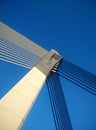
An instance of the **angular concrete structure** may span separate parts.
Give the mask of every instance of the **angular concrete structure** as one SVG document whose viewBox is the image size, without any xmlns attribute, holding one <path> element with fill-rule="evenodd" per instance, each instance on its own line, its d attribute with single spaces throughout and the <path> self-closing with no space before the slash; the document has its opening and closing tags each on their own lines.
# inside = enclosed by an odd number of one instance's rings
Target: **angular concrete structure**
<svg viewBox="0 0 96 130">
<path fill-rule="evenodd" d="M 35 53 L 35 55 L 38 55 L 39 57 L 39 53 L 41 53 L 40 56 L 41 58 L 37 64 L 11 89 L 0 101 L 0 129 L 3 130 L 19 130 L 23 123 L 37 97 L 39 93 L 42 88 L 45 81 L 47 77 L 55 67 L 55 71 L 58 64 L 59 62 L 62 58 L 57 52 L 53 50 L 49 52 L 48 52 L 37 45 L 36 45 L 32 43 L 27 39 L 20 35 L 16 32 L 12 30 L 4 24 L 0 23 L 0 49 L 1 55 L 0 53 L 1 60 L 5 61 L 7 58 L 7 62 L 9 62 L 12 60 L 16 63 L 15 51 L 13 53 L 13 58 L 11 55 L 11 58 L 7 57 L 10 55 L 11 51 L 7 52 L 9 53 L 7 54 L 4 49 L 6 48 L 4 44 L 4 40 L 8 39 L 7 40 L 12 41 L 13 44 L 15 43 L 16 44 L 15 48 L 19 47 L 24 47 L 25 50 L 29 52 Z M 5 45 L 10 45 L 14 46 L 11 44 L 7 41 L 7 44 Z M 30 43 L 27 47 L 27 45 L 26 42 Z M 34 49 L 32 50 L 31 44 L 33 44 L 32 45 Z M 22 66 L 21 60 L 20 62 L 18 61 L 21 65 Z M 25 57 L 27 55 L 23 55 L 23 53 L 21 54 Z M 14 48 L 12 49 L 16 50 Z M 19 49 L 18 52 L 19 54 Z M 2 39 L 3 37 L 3 41 Z M 25 44 L 24 42 L 25 40 Z M 13 60 L 14 58 L 15 60 Z M 24 44 L 21 44 L 22 43 Z M 36 52 L 37 51 L 39 52 Z"/>
</svg>

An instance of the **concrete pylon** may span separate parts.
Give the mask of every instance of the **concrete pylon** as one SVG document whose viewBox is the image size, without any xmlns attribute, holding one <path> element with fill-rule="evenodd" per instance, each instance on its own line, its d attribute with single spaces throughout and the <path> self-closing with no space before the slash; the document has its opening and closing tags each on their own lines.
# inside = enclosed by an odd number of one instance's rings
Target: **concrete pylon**
<svg viewBox="0 0 96 130">
<path fill-rule="evenodd" d="M 55 51 L 53 50 L 48 53 L 47 54 L 43 59 L 25 75 L 10 91 L 0 100 L 0 129 L 3 130 L 19 130 L 21 127 L 24 121 L 37 97 L 47 77 L 50 73 L 51 71 L 55 66 L 56 65 L 57 67 L 58 62 L 63 58 Z"/>
</svg>

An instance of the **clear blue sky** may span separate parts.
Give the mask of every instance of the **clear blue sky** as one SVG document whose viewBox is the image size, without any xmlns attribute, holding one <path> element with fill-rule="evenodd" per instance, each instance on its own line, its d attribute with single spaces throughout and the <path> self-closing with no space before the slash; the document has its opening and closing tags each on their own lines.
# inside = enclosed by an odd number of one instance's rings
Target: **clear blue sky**
<svg viewBox="0 0 96 130">
<path fill-rule="evenodd" d="M 64 58 L 81 67 L 95 74 L 96 74 L 96 4 L 95 0 L 45 0 L 47 1 L 41 0 L 4 0 L 0 0 L 0 20 L 22 34 L 46 49 L 49 50 L 53 48 L 57 50 Z M 61 80 L 69 112 L 73 128 L 73 130 L 96 130 L 96 97 L 81 89 L 77 86 L 65 80 Z M 55 130 L 51 109 L 47 89 L 45 84 L 41 92 L 29 115 L 21 129 L 24 130 L 30 129 L 31 130 Z M 26 74 L 28 71 L 27 69 L 6 63 L 0 61 L 0 97 L 10 88 Z"/>
</svg>

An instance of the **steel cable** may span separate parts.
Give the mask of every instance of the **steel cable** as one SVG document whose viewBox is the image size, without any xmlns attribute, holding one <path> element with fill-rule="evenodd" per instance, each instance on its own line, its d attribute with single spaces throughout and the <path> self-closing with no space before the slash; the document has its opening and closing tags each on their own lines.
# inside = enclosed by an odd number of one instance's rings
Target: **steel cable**
<svg viewBox="0 0 96 130">
<path fill-rule="evenodd" d="M 52 73 L 48 78 L 47 81 L 47 86 L 50 99 L 52 109 L 54 114 L 53 113 L 54 117 L 54 120 L 57 127 L 56 127 L 57 129 L 55 130 L 72 130 L 72 128 L 68 112 L 64 96 L 60 82 L 59 78 L 57 74 Z"/>
<path fill-rule="evenodd" d="M 41 58 L 38 56 L 32 53 L 28 52 L 22 48 L 15 44 L 1 37 L 0 38 L 0 60 L 1 60 L 15 64 L 16 64 L 23 67 L 31 69 L 36 63 L 40 61 Z"/>
<path fill-rule="evenodd" d="M 66 61 L 62 60 L 56 72 L 57 73 L 64 78 L 72 82 L 80 87 L 93 94 L 96 95 L 96 83 L 95 85 L 96 76 L 91 73 L 88 72 L 78 67 L 67 61 L 69 63 L 67 64 L 65 63 Z M 76 71 L 77 69 L 75 68 L 78 68 L 78 71 Z M 81 75 L 84 74 L 84 76 Z"/>
</svg>

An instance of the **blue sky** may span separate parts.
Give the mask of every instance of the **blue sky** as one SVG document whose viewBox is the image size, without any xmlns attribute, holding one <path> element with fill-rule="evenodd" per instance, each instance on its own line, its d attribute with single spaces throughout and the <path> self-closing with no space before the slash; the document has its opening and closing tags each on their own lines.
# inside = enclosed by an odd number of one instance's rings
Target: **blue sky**
<svg viewBox="0 0 96 130">
<path fill-rule="evenodd" d="M 55 0 L 57 1 L 51 0 L 45 0 L 47 1 L 41 0 L 42 1 L 36 0 L 0 0 L 0 20 L 22 34 L 46 49 L 49 50 L 53 48 L 57 50 L 64 58 L 81 67 L 95 74 L 96 74 L 96 2 L 93 0 Z M 74 130 L 96 130 L 96 97 L 81 89 L 68 81 L 61 79 L 62 84 L 70 116 L 72 124 Z M 51 110 L 47 89 L 45 84 L 41 92 L 29 115 L 21 129 L 23 130 L 30 129 L 37 130 L 44 129 L 49 130 L 54 130 L 55 128 Z M 10 88 L 22 77 L 30 70 L 18 66 L 6 63 L 0 61 L 0 98 L 5 91 Z"/>
</svg>

